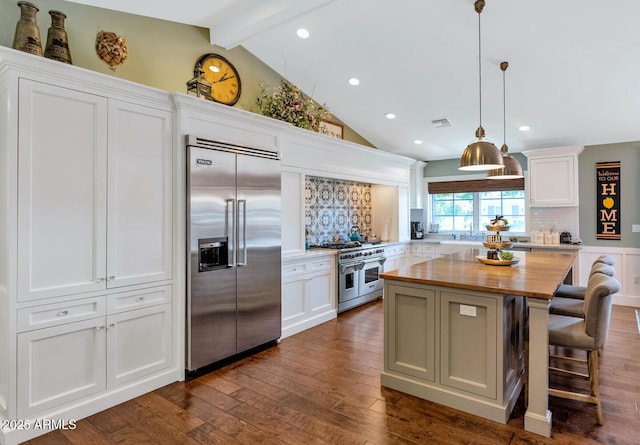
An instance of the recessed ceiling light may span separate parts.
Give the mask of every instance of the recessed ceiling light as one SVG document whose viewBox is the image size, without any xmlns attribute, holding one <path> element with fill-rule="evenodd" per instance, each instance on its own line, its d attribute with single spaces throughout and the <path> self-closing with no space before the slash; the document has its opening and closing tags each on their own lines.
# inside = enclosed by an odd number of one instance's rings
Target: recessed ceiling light
<svg viewBox="0 0 640 445">
<path fill-rule="evenodd" d="M 413 143 L 417 145 L 421 145 L 423 142 L 422 140 L 418 139 L 414 140 Z"/>
<path fill-rule="evenodd" d="M 395 119 L 396 117 L 397 116 L 393 113 L 389 113 L 385 114 L 385 116 L 387 119 Z"/>
<path fill-rule="evenodd" d="M 519 130 L 525 132 L 530 130 L 530 127 L 526 125 L 523 125 L 519 127 Z"/>
<path fill-rule="evenodd" d="M 350 84 L 354 86 L 360 85 L 358 84 L 360 83 L 359 79 L 355 78 L 351 78 L 350 80 L 349 78 L 349 84 Z"/>
<path fill-rule="evenodd" d="M 309 31 L 307 29 L 303 28 L 299 28 L 296 32 L 299 37 L 305 39 L 309 37 L 310 35 Z"/>
</svg>

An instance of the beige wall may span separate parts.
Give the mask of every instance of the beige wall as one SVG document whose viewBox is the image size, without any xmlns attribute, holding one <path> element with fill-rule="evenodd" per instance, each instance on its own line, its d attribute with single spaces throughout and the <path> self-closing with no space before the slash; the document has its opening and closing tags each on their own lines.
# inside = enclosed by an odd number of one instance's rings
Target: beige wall
<svg viewBox="0 0 640 445">
<path fill-rule="evenodd" d="M 129 55 L 127 61 L 116 69 L 116 77 L 147 85 L 170 92 L 186 92 L 186 82 L 193 77 L 193 69 L 196 61 L 201 55 L 212 52 L 220 54 L 229 59 L 239 71 L 242 82 L 242 94 L 235 107 L 254 112 L 255 100 L 260 91 L 259 84 L 278 85 L 281 77 L 242 47 L 227 50 L 209 43 L 209 34 L 207 29 L 86 6 L 59 0 L 31 0 L 39 9 L 37 18 L 44 47 L 50 22 L 48 10 L 60 10 L 68 16 L 64 24 L 68 34 L 70 52 L 75 66 L 111 75 L 111 70 L 96 56 L 94 47 L 96 33 L 100 30 L 112 31 L 126 37 Z M 16 24 L 21 16 L 16 0 L 0 0 L 0 46 L 12 47 Z M 345 139 L 357 143 L 370 146 L 368 142 L 345 126 Z M 338 117 L 331 119 L 340 122 Z M 326 104 L 330 110 L 332 104 Z"/>
</svg>

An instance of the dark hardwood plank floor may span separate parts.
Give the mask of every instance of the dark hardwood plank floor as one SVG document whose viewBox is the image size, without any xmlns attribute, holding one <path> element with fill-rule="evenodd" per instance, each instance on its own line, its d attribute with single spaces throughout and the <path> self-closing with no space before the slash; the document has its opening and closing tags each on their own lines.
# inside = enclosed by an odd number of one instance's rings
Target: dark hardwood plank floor
<svg viewBox="0 0 640 445">
<path fill-rule="evenodd" d="M 601 366 L 601 387 L 605 425 L 597 426 L 594 407 L 580 402 L 550 398 L 550 408 L 553 414 L 552 440 L 524 432 L 524 405 L 521 397 L 508 424 L 502 425 L 381 387 L 379 378 L 383 365 L 383 304 L 380 300 L 342 314 L 337 319 L 285 339 L 275 347 L 193 380 L 175 383 L 79 421 L 76 430 L 58 430 L 30 441 L 32 445 L 57 444 L 265 444 L 519 444 L 595 444 L 636 445 L 640 443 L 640 415 L 637 410 L 640 397 L 640 338 L 634 308 L 614 306 L 608 343 L 602 355 Z"/>
</svg>

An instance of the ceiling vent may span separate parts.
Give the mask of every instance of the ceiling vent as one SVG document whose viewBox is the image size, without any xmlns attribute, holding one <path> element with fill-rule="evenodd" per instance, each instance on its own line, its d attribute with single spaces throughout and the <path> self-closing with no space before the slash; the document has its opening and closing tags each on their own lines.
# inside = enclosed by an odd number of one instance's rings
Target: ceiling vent
<svg viewBox="0 0 640 445">
<path fill-rule="evenodd" d="M 443 118 L 441 119 L 433 120 L 431 121 L 433 126 L 437 128 L 451 127 L 453 125 L 452 124 L 447 118 Z"/>
</svg>

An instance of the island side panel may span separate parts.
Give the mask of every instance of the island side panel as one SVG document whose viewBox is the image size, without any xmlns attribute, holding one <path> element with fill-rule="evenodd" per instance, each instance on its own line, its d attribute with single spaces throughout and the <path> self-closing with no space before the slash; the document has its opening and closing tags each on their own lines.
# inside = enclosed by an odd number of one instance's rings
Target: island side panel
<svg viewBox="0 0 640 445">
<path fill-rule="evenodd" d="M 385 367 L 391 370 L 431 382 L 435 381 L 436 332 L 435 291 L 391 284 L 388 288 L 386 295 L 394 295 L 385 306 L 385 321 L 385 328 L 388 332 L 385 343 Z"/>
<path fill-rule="evenodd" d="M 497 330 L 496 325 L 498 301 L 494 298 L 488 298 L 458 292 L 440 291 L 441 350 L 440 359 L 440 384 L 482 396 L 492 400 L 497 400 L 498 371 L 496 367 L 498 362 L 497 351 Z"/>
<path fill-rule="evenodd" d="M 519 345 L 517 329 L 522 325 L 521 317 L 517 323 L 512 322 L 514 308 L 512 296 L 472 291 L 385 279 L 385 366 L 381 378 L 382 385 L 409 394 L 501 423 L 507 423 L 522 386 L 521 363 L 514 364 L 512 372 L 505 372 L 514 356 L 522 358 L 522 353 L 512 351 L 512 345 Z"/>
</svg>

